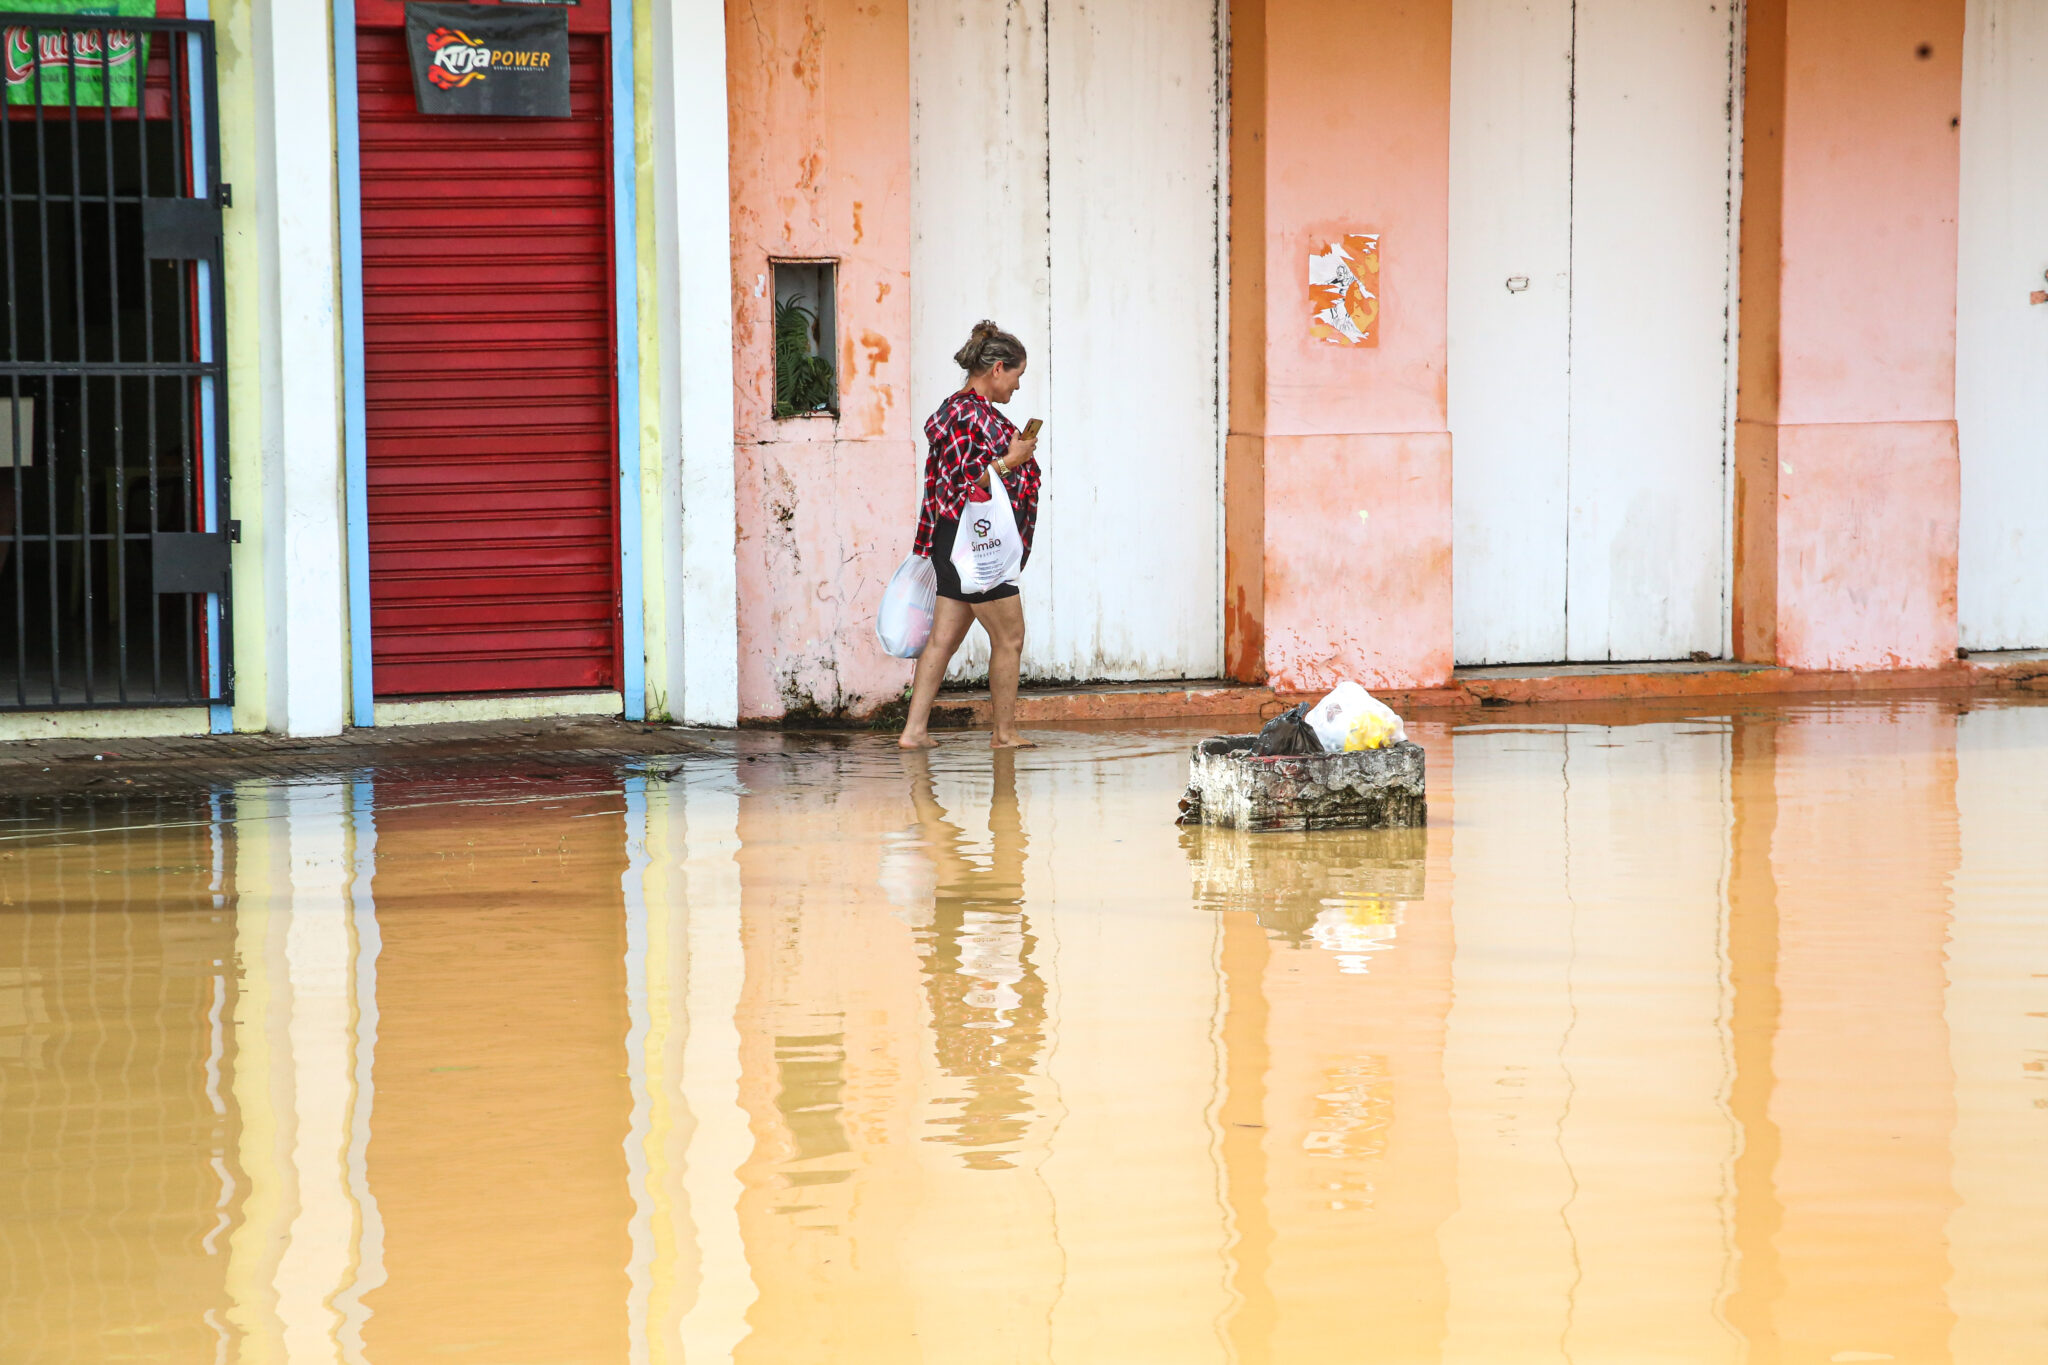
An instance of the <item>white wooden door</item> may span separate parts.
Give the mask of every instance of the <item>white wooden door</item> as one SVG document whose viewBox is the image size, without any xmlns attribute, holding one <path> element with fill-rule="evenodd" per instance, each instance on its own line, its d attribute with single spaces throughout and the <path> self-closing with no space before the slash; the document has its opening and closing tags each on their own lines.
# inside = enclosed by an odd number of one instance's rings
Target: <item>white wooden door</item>
<svg viewBox="0 0 2048 1365">
<path fill-rule="evenodd" d="M 961 380 L 949 357 L 983 315 L 1019 332 L 1033 358 L 1011 417 L 1044 416 L 1045 491 L 1032 561 L 1026 572 L 1026 676 L 1067 679 L 1211 678 L 1221 672 L 1220 179 L 1221 94 L 1217 0 L 911 0 L 913 397 L 919 423 Z M 978 633 L 955 672 L 984 667 Z"/>
<path fill-rule="evenodd" d="M 1735 55 L 1738 31 L 1729 0 L 1463 0 L 1454 8 L 1448 393 L 1454 457 L 1454 645 L 1460 664 L 1664 659 L 1726 652 L 1731 398 Z"/>
<path fill-rule="evenodd" d="M 1051 416 L 1056 363 L 1046 343 L 1051 333 L 1050 225 L 1047 212 L 1046 27 L 1044 0 L 911 0 L 909 7 L 912 104 L 911 220 L 912 392 L 915 457 L 900 483 L 913 516 L 926 454 L 922 423 L 964 379 L 951 358 L 979 319 L 991 318 L 1021 337 L 1032 355 L 1023 387 L 1010 408 L 1019 425 L 1031 415 Z M 1045 630 L 1046 519 L 1042 510 L 1037 553 L 1026 577 L 1027 644 L 1035 650 Z M 953 661 L 953 677 L 984 674 L 987 667 L 987 638 L 977 629 Z M 1049 474 L 1062 446 L 1049 429 L 1044 438 Z"/>
<path fill-rule="evenodd" d="M 2048 647 L 2048 409 L 2048 303 L 2031 303 L 2034 291 L 2048 291 L 2048 41 L 2048 7 L 2039 0 L 1970 0 L 1966 12 L 1962 114 L 1957 369 L 1957 406 L 1961 484 L 1958 605 L 1961 644 L 1979 650 Z"/>
<path fill-rule="evenodd" d="M 1571 9 L 1568 0 L 1460 0 L 1453 6 L 1448 333 L 1448 391 L 1453 467 L 1454 655 L 1460 664 L 1562 659 L 1567 655 L 1565 626 L 1571 252 Z"/>
</svg>

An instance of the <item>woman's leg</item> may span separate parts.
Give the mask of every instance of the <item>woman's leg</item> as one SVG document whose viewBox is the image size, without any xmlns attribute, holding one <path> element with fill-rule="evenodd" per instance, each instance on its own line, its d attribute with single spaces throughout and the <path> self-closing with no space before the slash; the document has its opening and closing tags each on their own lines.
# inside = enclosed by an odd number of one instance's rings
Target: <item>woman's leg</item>
<svg viewBox="0 0 2048 1365">
<path fill-rule="evenodd" d="M 1018 734 L 1015 724 L 1015 712 L 1025 628 L 1021 596 L 1012 596 L 977 605 L 972 609 L 990 638 L 990 688 L 994 721 L 991 745 L 998 748 L 1032 747 Z"/>
<path fill-rule="evenodd" d="M 938 694 L 951 658 L 965 638 L 974 621 L 974 609 L 965 603 L 942 597 L 936 600 L 932 633 L 924 649 L 918 657 L 906 724 L 899 741 L 902 748 L 929 748 L 933 743 L 928 734 L 929 714 Z"/>
</svg>

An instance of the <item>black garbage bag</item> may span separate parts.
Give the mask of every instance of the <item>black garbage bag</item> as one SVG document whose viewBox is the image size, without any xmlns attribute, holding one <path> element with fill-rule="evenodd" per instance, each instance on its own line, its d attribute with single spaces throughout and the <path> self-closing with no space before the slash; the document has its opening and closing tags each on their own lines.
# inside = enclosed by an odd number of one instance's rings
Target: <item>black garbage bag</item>
<svg viewBox="0 0 2048 1365">
<path fill-rule="evenodd" d="M 1251 751 L 1253 755 L 1261 757 L 1321 754 L 1325 751 L 1308 718 L 1309 704 L 1302 704 L 1280 714 L 1263 726 Z"/>
</svg>

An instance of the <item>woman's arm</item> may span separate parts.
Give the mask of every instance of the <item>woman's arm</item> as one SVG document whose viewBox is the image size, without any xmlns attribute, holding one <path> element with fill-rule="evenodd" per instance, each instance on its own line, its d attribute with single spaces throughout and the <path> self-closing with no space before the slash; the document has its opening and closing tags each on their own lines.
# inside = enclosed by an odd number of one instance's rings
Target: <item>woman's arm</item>
<svg viewBox="0 0 2048 1365">
<path fill-rule="evenodd" d="M 986 491 L 993 492 L 992 471 L 1007 476 L 1035 459 L 1036 436 L 1028 437 L 1018 434 L 1013 437 L 1004 454 L 983 469 L 978 480 L 980 486 Z"/>
</svg>

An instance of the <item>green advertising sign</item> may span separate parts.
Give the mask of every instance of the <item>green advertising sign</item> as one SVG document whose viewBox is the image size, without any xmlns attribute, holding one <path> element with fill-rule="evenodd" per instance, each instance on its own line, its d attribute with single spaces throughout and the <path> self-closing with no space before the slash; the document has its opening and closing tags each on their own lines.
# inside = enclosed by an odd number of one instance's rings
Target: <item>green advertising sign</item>
<svg viewBox="0 0 2048 1365">
<path fill-rule="evenodd" d="M 148 60 L 148 36 L 131 30 L 50 28 L 38 30 L 9 26 L 4 31 L 4 80 L 8 105 L 137 107 Z M 20 12 L 89 17 L 107 16 L 154 17 L 156 0 L 0 0 L 0 8 Z"/>
</svg>

